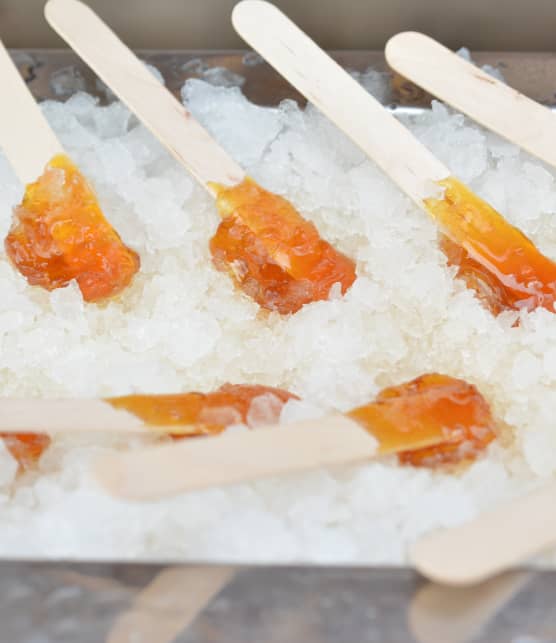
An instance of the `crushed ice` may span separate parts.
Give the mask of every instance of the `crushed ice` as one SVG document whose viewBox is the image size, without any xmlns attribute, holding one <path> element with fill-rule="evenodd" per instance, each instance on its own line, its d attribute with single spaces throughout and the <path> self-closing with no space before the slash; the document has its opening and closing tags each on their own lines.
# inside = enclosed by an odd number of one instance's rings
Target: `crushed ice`
<svg viewBox="0 0 556 643">
<path fill-rule="evenodd" d="M 340 250 L 357 259 L 359 278 L 347 296 L 309 305 L 293 317 L 261 316 L 256 305 L 234 289 L 229 279 L 211 266 L 207 243 L 219 220 L 207 195 L 119 102 L 101 107 L 92 97 L 79 92 L 64 103 L 44 102 L 43 112 L 96 189 L 108 218 L 142 257 L 142 272 L 122 298 L 103 307 L 82 304 L 76 287 L 49 293 L 29 287 L 0 255 L 0 388 L 4 396 L 104 396 L 136 392 L 210 390 L 225 382 L 247 382 L 286 387 L 305 400 L 286 404 L 281 416 L 288 420 L 316 417 L 330 408 L 344 410 L 369 400 L 380 388 L 435 370 L 470 380 L 484 392 L 500 420 L 517 428 L 514 446 L 493 445 L 487 458 L 455 477 L 383 462 L 195 493 L 146 505 L 129 504 L 109 498 L 88 478 L 87 464 L 97 453 L 118 448 L 118 443 L 90 445 L 57 439 L 41 462 L 39 472 L 14 483 L 15 469 L 12 457 L 0 447 L 0 556 L 347 562 L 360 564 L 403 563 L 406 543 L 433 527 L 456 524 L 498 501 L 523 491 L 556 471 L 556 441 L 553 423 L 556 412 L 556 317 L 543 310 L 524 316 L 518 327 L 512 314 L 494 319 L 454 277 L 437 245 L 435 225 L 411 204 L 370 161 L 312 107 L 302 111 L 291 100 L 274 109 L 249 104 L 232 77 L 212 72 L 212 82 L 237 85 L 227 88 L 191 79 L 182 94 L 192 111 L 263 186 L 286 195 Z M 419 138 L 461 178 L 501 210 L 551 256 L 556 257 L 556 187 L 552 170 L 436 102 L 431 112 L 403 118 Z M 12 207 L 23 192 L 7 162 L 0 155 L 0 233 L 8 231 Z M 272 409 L 272 400 L 260 400 L 253 412 L 261 422 Z M 370 71 L 359 79 L 380 95 L 379 78 Z"/>
</svg>

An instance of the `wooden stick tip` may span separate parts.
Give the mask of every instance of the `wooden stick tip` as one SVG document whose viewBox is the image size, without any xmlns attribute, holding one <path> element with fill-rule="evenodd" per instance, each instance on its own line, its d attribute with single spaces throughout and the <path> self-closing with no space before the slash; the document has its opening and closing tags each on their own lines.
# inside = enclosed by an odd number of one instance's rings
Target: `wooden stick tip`
<svg viewBox="0 0 556 643">
<path fill-rule="evenodd" d="M 249 19 L 252 18 L 252 12 L 269 11 L 278 11 L 276 7 L 271 3 L 264 0 L 240 0 L 233 8 L 231 17 L 232 23 L 235 27 L 245 19 Z"/>
<path fill-rule="evenodd" d="M 408 559 L 412 566 L 422 575 L 431 581 L 443 585 L 454 587 L 463 587 L 480 583 L 493 574 L 482 573 L 471 565 L 466 565 L 464 560 L 458 558 L 459 554 L 452 551 L 448 552 L 443 543 L 438 544 L 438 537 L 441 532 L 432 532 L 430 541 L 427 535 L 416 541 L 409 549 Z"/>
<path fill-rule="evenodd" d="M 84 3 L 79 0 L 47 0 L 47 1 L 44 7 L 44 15 L 51 26 L 53 22 L 57 22 L 57 19 L 62 16 L 69 10 L 82 9 L 90 11 L 90 8 Z"/>
<path fill-rule="evenodd" d="M 428 36 L 420 32 L 412 31 L 405 31 L 396 34 L 389 38 L 385 47 L 385 56 L 387 61 L 390 62 L 390 57 L 394 57 L 399 54 L 407 54 L 408 48 L 410 49 L 432 39 Z"/>
</svg>

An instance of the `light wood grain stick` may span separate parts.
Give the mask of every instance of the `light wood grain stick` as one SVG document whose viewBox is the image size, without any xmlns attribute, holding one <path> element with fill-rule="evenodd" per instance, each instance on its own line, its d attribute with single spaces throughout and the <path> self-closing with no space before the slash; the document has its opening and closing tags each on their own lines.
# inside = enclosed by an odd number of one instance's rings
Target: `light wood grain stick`
<svg viewBox="0 0 556 643">
<path fill-rule="evenodd" d="M 147 427 L 141 419 L 123 409 L 115 409 L 108 403 L 98 399 L 70 399 L 0 398 L 0 433 L 46 433 L 53 435 L 58 433 L 97 432 L 152 433 L 158 431 L 168 433 L 168 427 Z"/>
<path fill-rule="evenodd" d="M 449 170 L 352 77 L 334 61 L 276 7 L 262 0 L 244 0 L 236 5 L 233 11 L 232 20 L 236 31 L 280 73 L 310 101 L 324 113 L 370 157 L 409 196 L 423 209 L 423 198 L 430 196 L 431 183 L 447 178 L 450 174 Z"/>
<path fill-rule="evenodd" d="M 230 186 L 241 182 L 245 175 L 242 169 L 192 116 L 164 85 L 160 83 L 146 67 L 103 21 L 85 4 L 76 0 L 49 0 L 45 7 L 46 19 L 53 28 L 95 72 L 144 124 L 193 175 L 206 189 L 212 192 L 207 183 L 214 182 Z"/>
<path fill-rule="evenodd" d="M 434 581 L 449 585 L 467 585 L 480 582 L 508 569 L 525 562 L 530 558 L 556 543 L 556 514 L 554 507 L 556 500 L 556 482 L 551 482 L 531 493 L 484 513 L 474 520 L 461 526 L 433 532 L 419 539 L 411 548 L 410 559 L 414 566 L 424 575 Z"/>
<path fill-rule="evenodd" d="M 388 41 L 385 51 L 387 61 L 392 68 L 433 95 L 466 114 L 471 118 L 551 165 L 556 166 L 556 115 L 547 108 L 532 100 L 462 58 L 431 38 L 421 33 L 405 32 L 394 36 Z"/>
<path fill-rule="evenodd" d="M 383 445 L 367 430 L 343 415 L 333 415 L 315 420 L 310 420 L 250 431 L 228 432 L 214 438 L 195 439 L 124 453 L 112 454 L 101 458 L 94 469 L 97 479 L 112 495 L 132 500 L 152 500 L 181 492 L 254 480 L 260 478 L 298 472 L 328 466 L 364 462 L 374 457 L 433 445 L 445 441 L 445 434 L 430 435 L 406 433 L 397 445 Z"/>
<path fill-rule="evenodd" d="M 37 179 L 42 173 L 47 162 L 54 156 L 63 152 L 62 146 L 43 115 L 15 65 L 0 41 L 0 80 L 2 84 L 2 97 L 0 101 L 0 147 L 23 184 L 27 184 Z"/>
<path fill-rule="evenodd" d="M 323 418 L 248 430 L 228 431 L 218 436 L 198 437 L 142 450 L 114 454 L 101 459 L 96 468 L 96 476 L 112 494 L 133 499 L 151 499 L 188 490 L 249 480 L 325 466 L 363 461 L 373 457 L 436 445 L 447 440 L 443 428 L 432 424 L 413 432 L 400 431 L 398 435 L 385 434 L 383 425 L 365 428 L 356 421 L 340 414 L 334 414 Z M 0 433 L 57 433 L 107 432 L 174 435 L 179 434 L 182 429 L 191 436 L 191 425 L 150 425 L 130 411 L 114 408 L 109 401 L 80 399 L 71 400 L 17 399 L 0 399 Z"/>
<path fill-rule="evenodd" d="M 327 465 L 366 460 L 376 455 L 377 442 L 358 424 L 342 416 L 332 416 L 327 418 L 293 423 L 273 428 L 225 433 L 213 438 L 193 439 L 126 453 L 119 453 L 101 457 L 94 469 L 98 481 L 113 495 L 131 500 L 152 500 L 184 491 L 196 490 L 216 485 L 230 484 L 270 476 L 316 468 Z"/>
</svg>

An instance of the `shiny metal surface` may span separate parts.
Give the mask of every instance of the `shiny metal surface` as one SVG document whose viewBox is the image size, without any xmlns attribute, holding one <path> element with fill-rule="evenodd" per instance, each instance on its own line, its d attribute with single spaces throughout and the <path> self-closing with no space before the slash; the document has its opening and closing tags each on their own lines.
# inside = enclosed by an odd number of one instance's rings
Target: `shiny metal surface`
<svg viewBox="0 0 556 643">
<path fill-rule="evenodd" d="M 511 573 L 470 590 L 448 589 L 425 583 L 409 571 L 388 569 L 262 568 L 167 567 L 126 564 L 56 564 L 5 562 L 0 565 L 0 640 L 13 643 L 245 643 L 465 643 L 545 643 L 556 641 L 556 611 L 553 606 L 556 595 L 556 573 Z M 204 602 L 198 602 L 199 586 L 210 576 L 222 581 L 215 584 L 211 596 Z"/>
</svg>

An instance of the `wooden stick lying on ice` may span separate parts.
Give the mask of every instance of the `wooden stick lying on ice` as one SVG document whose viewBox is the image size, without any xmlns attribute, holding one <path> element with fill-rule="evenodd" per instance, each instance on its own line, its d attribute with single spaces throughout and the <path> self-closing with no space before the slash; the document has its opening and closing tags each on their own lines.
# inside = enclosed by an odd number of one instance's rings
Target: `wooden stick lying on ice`
<svg viewBox="0 0 556 643">
<path fill-rule="evenodd" d="M 135 415 L 125 410 L 115 408 L 107 402 L 99 399 L 68 399 L 0 398 L 0 433 L 46 433 L 52 435 L 60 433 L 97 432 L 151 433 L 156 432 L 168 433 L 168 427 L 150 427 Z"/>
<path fill-rule="evenodd" d="M 507 222 L 504 217 L 461 182 L 400 122 L 275 6 L 262 0 L 243 0 L 234 7 L 232 18 L 235 28 L 243 38 L 349 137 L 421 208 L 432 216 L 446 238 L 443 243 L 451 262 L 462 267 L 460 276 L 484 299 L 495 314 L 503 310 L 531 310 L 542 305 L 553 313 L 556 296 L 556 263 L 542 254 L 522 232 Z"/>
<path fill-rule="evenodd" d="M 1 115 L 0 122 L 0 147 L 15 171 L 19 179 L 24 185 L 36 180 L 42 173 L 46 164 L 56 155 L 64 152 L 62 146 L 44 116 L 2 43 L 0 41 L 0 77 L 2 81 Z"/>
<path fill-rule="evenodd" d="M 434 445 L 446 440 L 445 432 L 431 431 L 400 434 L 398 443 L 387 442 L 383 444 L 357 422 L 341 415 L 332 415 L 316 420 L 309 420 L 255 430 L 225 433 L 213 438 L 192 439 L 127 453 L 119 453 L 102 457 L 95 468 L 97 480 L 113 495 L 132 500 L 151 500 L 181 492 L 234 483 L 282 474 L 286 474 L 334 465 L 349 464 L 366 461 L 377 456 Z"/>
<path fill-rule="evenodd" d="M 437 582 L 449 585 L 468 585 L 481 582 L 501 572 L 519 565 L 556 543 L 556 513 L 553 508 L 556 501 L 556 482 L 550 482 L 537 490 L 485 513 L 474 520 L 459 527 L 436 531 L 424 536 L 413 545 L 410 554 L 411 563 L 424 575 Z"/>
<path fill-rule="evenodd" d="M 452 377 L 436 373 L 429 373 L 396 387 L 384 389 L 376 400 L 355 408 L 344 415 L 336 413 L 323 417 L 249 430 L 237 424 L 248 424 L 254 401 L 261 398 L 261 391 L 269 391 L 281 404 L 293 396 L 288 392 L 264 387 L 225 386 L 210 394 L 190 393 L 174 395 L 131 396 L 101 400 L 39 400 L 29 401 L 0 400 L 0 434 L 25 432 L 114 431 L 150 433 L 159 432 L 175 437 L 184 436 L 188 439 L 139 451 L 121 452 L 105 457 L 97 466 L 97 474 L 101 482 L 114 494 L 129 498 L 146 499 L 203 487 L 226 484 L 332 465 L 364 461 L 377 455 L 408 452 L 414 455 L 416 450 L 441 445 L 450 452 L 466 439 L 469 447 L 483 449 L 495 437 L 494 422 L 487 403 L 474 386 Z M 275 421 L 281 411 L 274 409 L 267 422 Z"/>
<path fill-rule="evenodd" d="M 421 207 L 425 198 L 430 196 L 431 183 L 450 177 L 450 171 L 422 144 L 353 78 L 275 6 L 262 0 L 244 0 L 235 6 L 232 16 L 233 25 L 241 37 L 310 101 L 324 113 L 397 183 L 399 187 Z"/>
<path fill-rule="evenodd" d="M 229 186 L 239 184 L 246 176 L 242 169 L 192 116 L 164 85 L 160 83 L 146 67 L 104 22 L 85 4 L 76 0 L 49 0 L 45 7 L 45 16 L 50 25 L 64 39 L 110 88 L 138 117 L 168 149 L 176 159 L 182 163 L 209 192 L 214 193 L 207 183 L 213 182 Z"/>
<path fill-rule="evenodd" d="M 334 414 L 323 418 L 261 428 L 228 431 L 217 436 L 195 437 L 139 451 L 113 454 L 102 459 L 95 470 L 99 480 L 112 494 L 136 500 L 150 499 L 187 490 L 237 482 L 326 466 L 364 461 L 377 456 L 435 445 L 447 441 L 444 426 L 423 422 L 420 428 L 413 431 L 385 432 L 380 426 L 374 431 L 343 415 Z M 179 434 L 183 428 L 190 429 L 189 425 L 150 425 L 132 412 L 112 406 L 109 400 L 79 400 L 1 399 L 0 404 L 0 433 L 41 433 L 112 432 L 149 435 L 157 434 Z"/>
<path fill-rule="evenodd" d="M 556 131 L 556 114 L 465 60 L 433 39 L 421 33 L 405 32 L 394 36 L 388 41 L 385 51 L 387 61 L 394 70 L 484 126 L 523 148 L 547 163 L 556 166 L 556 147 L 554 143 Z"/>
</svg>

